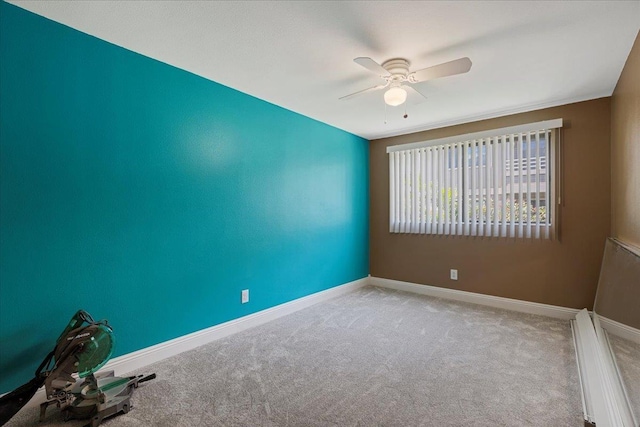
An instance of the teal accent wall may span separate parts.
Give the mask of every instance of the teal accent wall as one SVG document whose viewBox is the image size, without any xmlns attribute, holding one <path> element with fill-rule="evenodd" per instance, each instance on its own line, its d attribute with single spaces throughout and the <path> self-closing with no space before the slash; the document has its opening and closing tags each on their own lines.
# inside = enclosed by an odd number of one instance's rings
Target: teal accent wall
<svg viewBox="0 0 640 427">
<path fill-rule="evenodd" d="M 81 307 L 97 318 L 108 318 L 116 336 L 115 357 L 367 276 L 368 267 L 368 142 L 361 138 L 69 28 L 0 1 L 0 392 L 6 392 L 29 380 L 72 315 Z M 240 304 L 241 290 L 249 288 L 250 303 Z"/>
</svg>

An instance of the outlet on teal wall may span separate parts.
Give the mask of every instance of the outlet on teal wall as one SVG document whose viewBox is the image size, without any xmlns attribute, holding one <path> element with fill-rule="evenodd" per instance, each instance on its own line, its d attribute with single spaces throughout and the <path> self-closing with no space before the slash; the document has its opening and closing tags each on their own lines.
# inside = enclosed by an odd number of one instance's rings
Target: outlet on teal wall
<svg viewBox="0 0 640 427">
<path fill-rule="evenodd" d="M 110 44 L 5 3 L 0 2 L 0 392 L 6 392 L 30 379 L 73 313 L 81 307 L 97 318 L 108 318 L 117 338 L 115 357 L 368 275 L 368 141 L 170 66 Z M 241 289 L 250 289 L 251 302 L 241 305 Z"/>
</svg>

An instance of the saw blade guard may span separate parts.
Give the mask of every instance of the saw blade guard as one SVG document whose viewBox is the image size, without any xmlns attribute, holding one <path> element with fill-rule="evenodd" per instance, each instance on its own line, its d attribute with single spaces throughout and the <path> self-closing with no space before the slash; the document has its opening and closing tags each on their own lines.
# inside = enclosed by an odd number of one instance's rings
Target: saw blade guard
<svg viewBox="0 0 640 427">
<path fill-rule="evenodd" d="M 57 395 L 64 392 L 67 387 L 75 382 L 72 374 L 77 373 L 80 378 L 85 378 L 90 376 L 105 365 L 113 353 L 115 342 L 112 330 L 105 320 L 97 322 L 86 312 L 80 309 L 71 320 L 67 327 L 59 337 L 53 353 L 54 367 L 46 373 L 46 379 L 45 384 L 48 397 Z"/>
<path fill-rule="evenodd" d="M 98 325 L 96 331 L 91 336 L 89 340 L 85 342 L 83 350 L 76 355 L 78 364 L 77 368 L 79 377 L 84 378 L 96 372 L 104 366 L 110 358 L 113 352 L 115 344 L 115 337 L 110 327 L 103 325 Z"/>
</svg>

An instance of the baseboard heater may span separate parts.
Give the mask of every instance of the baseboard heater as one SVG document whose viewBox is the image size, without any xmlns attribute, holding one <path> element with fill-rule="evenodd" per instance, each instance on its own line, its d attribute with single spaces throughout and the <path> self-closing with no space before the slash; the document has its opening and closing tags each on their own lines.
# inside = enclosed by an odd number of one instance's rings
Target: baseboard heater
<svg viewBox="0 0 640 427">
<path fill-rule="evenodd" d="M 571 323 L 573 333 L 581 390 L 585 427 L 639 427 L 631 410 L 626 390 L 620 378 L 616 362 L 606 332 L 601 328 L 595 326 L 586 308 L 578 313 Z"/>
</svg>

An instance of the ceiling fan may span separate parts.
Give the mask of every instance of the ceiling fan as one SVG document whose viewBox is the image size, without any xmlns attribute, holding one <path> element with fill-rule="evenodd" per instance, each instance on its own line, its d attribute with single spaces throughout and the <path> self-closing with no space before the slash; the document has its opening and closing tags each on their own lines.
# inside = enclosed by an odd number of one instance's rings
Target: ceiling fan
<svg viewBox="0 0 640 427">
<path fill-rule="evenodd" d="M 412 91 L 426 98 L 426 95 L 422 93 L 414 86 L 415 84 L 442 77 L 465 73 L 470 70 L 472 63 L 470 59 L 466 57 L 419 70 L 413 72 L 409 72 L 410 62 L 403 58 L 395 58 L 386 61 L 381 65 L 369 57 L 359 57 L 354 59 L 354 62 L 375 73 L 385 80 L 385 83 L 362 90 L 340 98 L 340 100 L 347 100 L 359 95 L 369 92 L 389 88 L 384 95 L 385 104 L 392 106 L 397 106 L 402 104 L 406 101 L 407 95 L 407 91 Z"/>
</svg>

